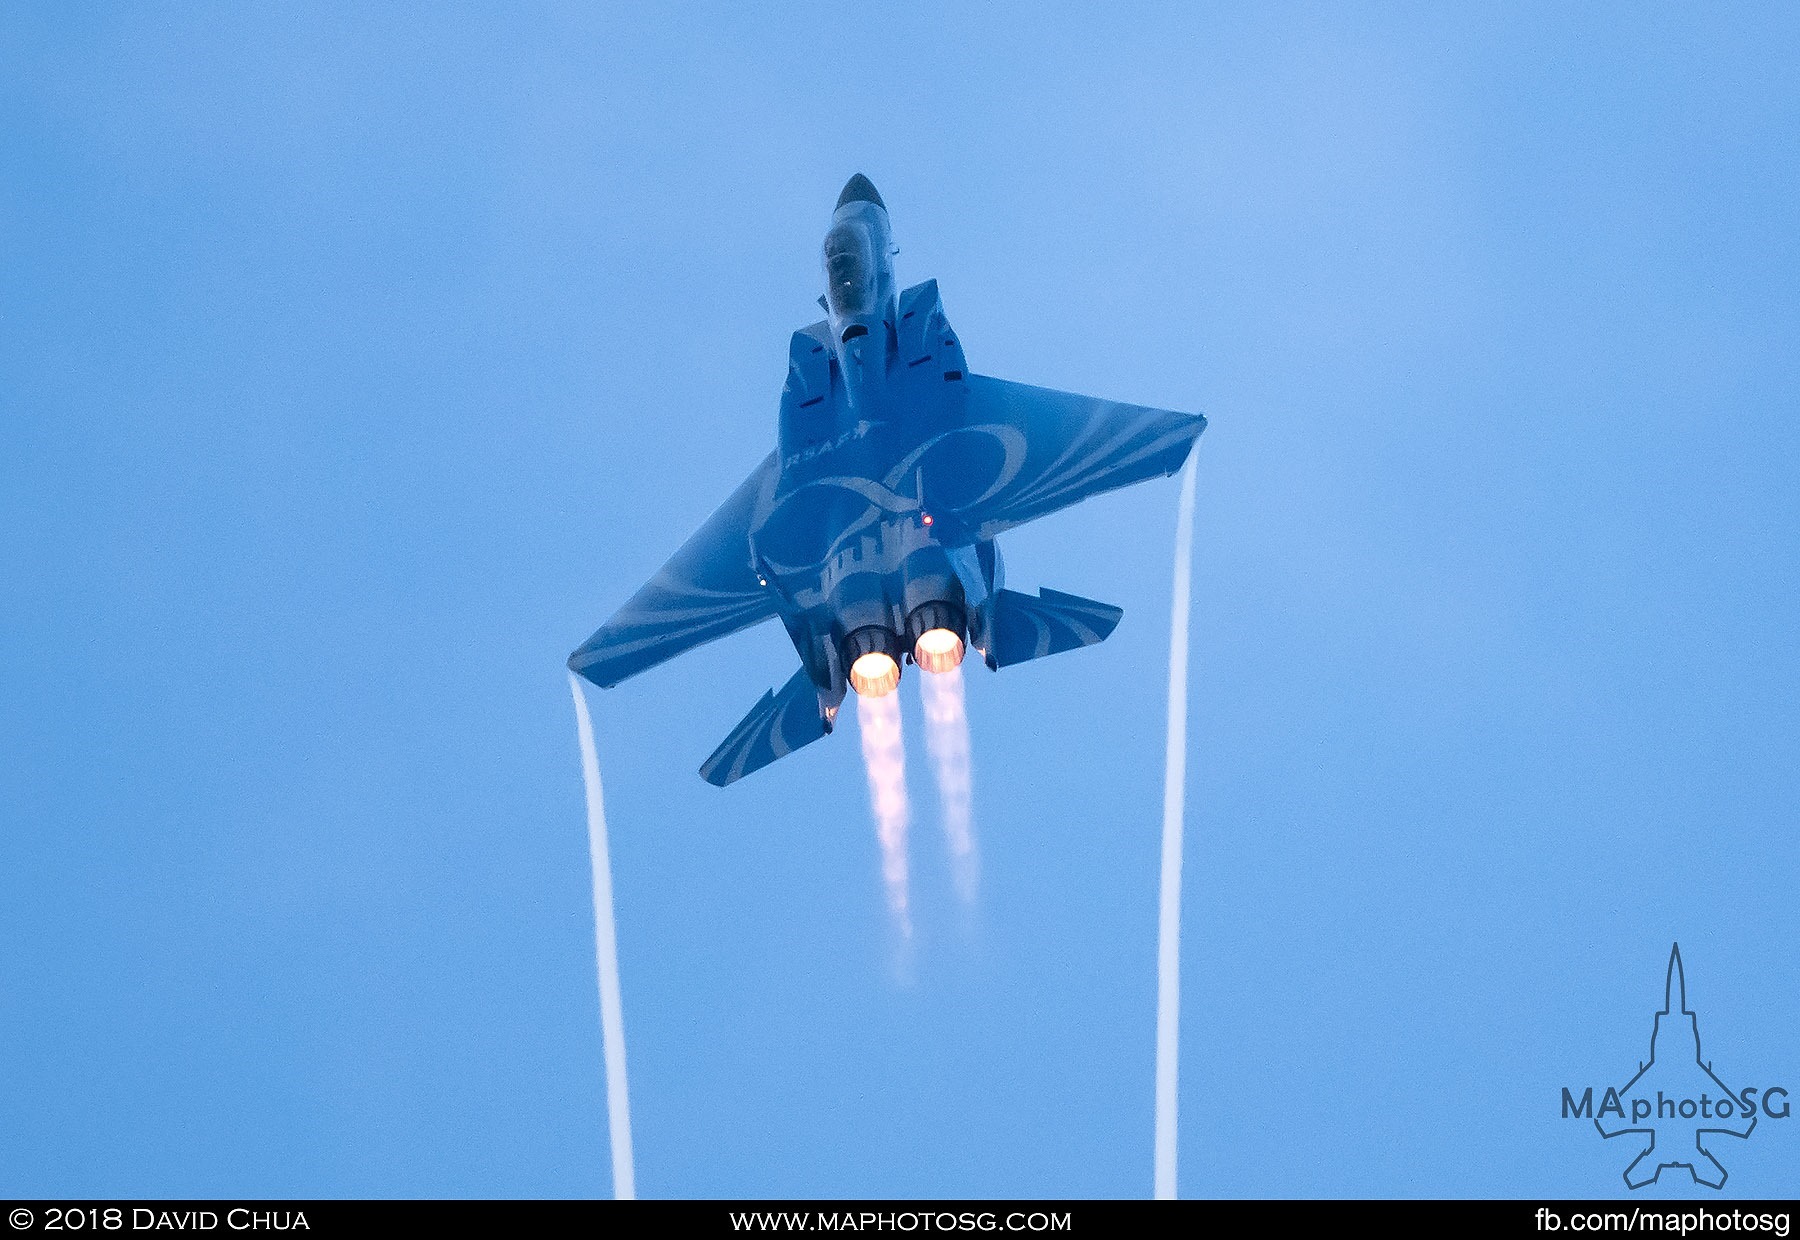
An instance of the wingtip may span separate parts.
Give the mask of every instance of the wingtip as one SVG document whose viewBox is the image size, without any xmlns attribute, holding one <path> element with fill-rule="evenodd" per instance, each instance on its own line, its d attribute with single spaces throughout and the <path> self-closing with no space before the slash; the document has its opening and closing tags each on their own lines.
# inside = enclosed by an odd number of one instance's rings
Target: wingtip
<svg viewBox="0 0 1800 1240">
<path fill-rule="evenodd" d="M 566 662 L 566 667 L 570 673 L 586 683 L 601 689 L 610 689 L 620 682 L 616 679 L 608 681 L 595 674 L 594 669 L 596 661 L 591 659 L 584 660 L 584 656 L 590 653 L 583 647 L 572 653 Z"/>
<path fill-rule="evenodd" d="M 1173 477 L 1183 469 L 1197 448 L 1198 440 L 1207 428 L 1208 420 L 1205 415 L 1197 414 L 1178 413 L 1173 416 L 1182 420 L 1178 425 L 1184 430 L 1191 428 L 1191 434 L 1187 435 L 1184 442 L 1179 441 L 1183 449 L 1178 456 L 1167 457 L 1169 464 L 1163 477 Z"/>
</svg>

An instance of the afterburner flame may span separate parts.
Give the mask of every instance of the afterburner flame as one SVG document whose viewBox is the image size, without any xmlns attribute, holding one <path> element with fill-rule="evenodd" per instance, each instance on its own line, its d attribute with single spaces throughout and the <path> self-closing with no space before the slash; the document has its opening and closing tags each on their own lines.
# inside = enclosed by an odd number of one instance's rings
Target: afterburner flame
<svg viewBox="0 0 1800 1240">
<path fill-rule="evenodd" d="M 978 859 L 972 825 L 972 769 L 970 735 L 966 711 L 963 673 L 954 663 L 945 674 L 920 678 L 926 728 L 926 745 L 941 800 L 943 830 L 950 855 L 952 874 L 957 891 L 966 904 L 975 901 L 978 878 Z M 959 661 L 962 643 L 959 638 L 956 643 Z M 922 636 L 921 645 L 932 633 Z"/>
<path fill-rule="evenodd" d="M 914 661 L 924 672 L 945 673 L 957 668 L 964 658 L 965 650 L 963 639 L 954 630 L 939 627 L 928 630 L 919 637 L 914 649 Z"/>
<path fill-rule="evenodd" d="M 850 683 L 860 697 L 880 697 L 892 693 L 899 683 L 900 669 L 893 657 L 882 651 L 873 651 L 859 656 L 852 665 L 849 674 Z"/>
<path fill-rule="evenodd" d="M 910 814 L 904 768 L 904 751 L 899 698 L 890 692 L 880 696 L 858 696 L 857 714 L 875 824 L 882 857 L 882 872 L 891 913 L 901 937 L 911 937 L 907 840 Z"/>
</svg>

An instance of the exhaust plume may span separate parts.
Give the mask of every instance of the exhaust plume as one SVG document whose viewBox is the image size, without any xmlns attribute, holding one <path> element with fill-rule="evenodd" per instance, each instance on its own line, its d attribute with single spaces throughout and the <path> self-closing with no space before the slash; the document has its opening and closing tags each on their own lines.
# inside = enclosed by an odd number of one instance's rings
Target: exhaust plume
<svg viewBox="0 0 1800 1240">
<path fill-rule="evenodd" d="M 950 856 L 953 881 L 964 904 L 972 904 L 977 893 L 979 865 L 972 825 L 972 773 L 971 748 L 962 671 L 959 664 L 947 671 L 919 676 L 926 729 L 926 750 L 931 761 L 941 803 L 943 829 Z"/>
<path fill-rule="evenodd" d="M 907 840 L 910 813 L 906 785 L 899 695 L 887 692 L 880 696 L 857 695 L 857 714 L 877 836 L 882 856 L 882 871 L 891 914 L 902 939 L 910 939 L 912 932 L 909 904 Z"/>
<path fill-rule="evenodd" d="M 1154 1194 L 1157 1199 L 1176 1198 L 1180 897 L 1185 799 L 1187 698 L 1193 513 L 1195 501 L 1197 453 L 1190 453 L 1182 477 L 1175 542 L 1160 889 L 1155 1104 Z"/>
<path fill-rule="evenodd" d="M 571 672 L 569 679 L 576 712 L 586 800 L 594 911 L 598 990 L 600 1003 L 613 1182 L 616 1200 L 630 1200 L 636 1195 L 629 1111 L 626 1064 L 612 888 L 602 787 L 590 715 L 580 684 Z"/>
</svg>

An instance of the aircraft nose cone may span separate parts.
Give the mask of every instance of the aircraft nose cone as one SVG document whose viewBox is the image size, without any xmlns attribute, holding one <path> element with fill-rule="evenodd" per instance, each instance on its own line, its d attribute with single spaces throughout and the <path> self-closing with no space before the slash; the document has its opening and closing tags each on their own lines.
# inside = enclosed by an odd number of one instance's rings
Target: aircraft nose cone
<svg viewBox="0 0 1800 1240">
<path fill-rule="evenodd" d="M 860 172 L 851 177 L 844 187 L 836 204 L 838 209 L 852 202 L 869 202 L 885 210 L 885 203 L 871 181 Z"/>
</svg>

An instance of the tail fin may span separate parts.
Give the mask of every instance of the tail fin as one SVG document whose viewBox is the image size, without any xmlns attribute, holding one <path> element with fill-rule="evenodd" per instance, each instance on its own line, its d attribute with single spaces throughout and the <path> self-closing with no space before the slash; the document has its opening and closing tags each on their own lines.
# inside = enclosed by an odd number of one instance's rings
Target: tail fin
<svg viewBox="0 0 1800 1240">
<path fill-rule="evenodd" d="M 777 692 L 767 692 L 700 768 L 701 777 L 722 788 L 826 734 L 827 730 L 820 713 L 818 691 L 803 667 Z"/>
<path fill-rule="evenodd" d="M 995 595 L 991 642 L 986 659 L 992 668 L 1002 667 L 1101 642 L 1110 635 L 1123 615 L 1121 608 L 1046 588 L 1040 588 L 1037 598 L 1004 588 Z"/>
</svg>

